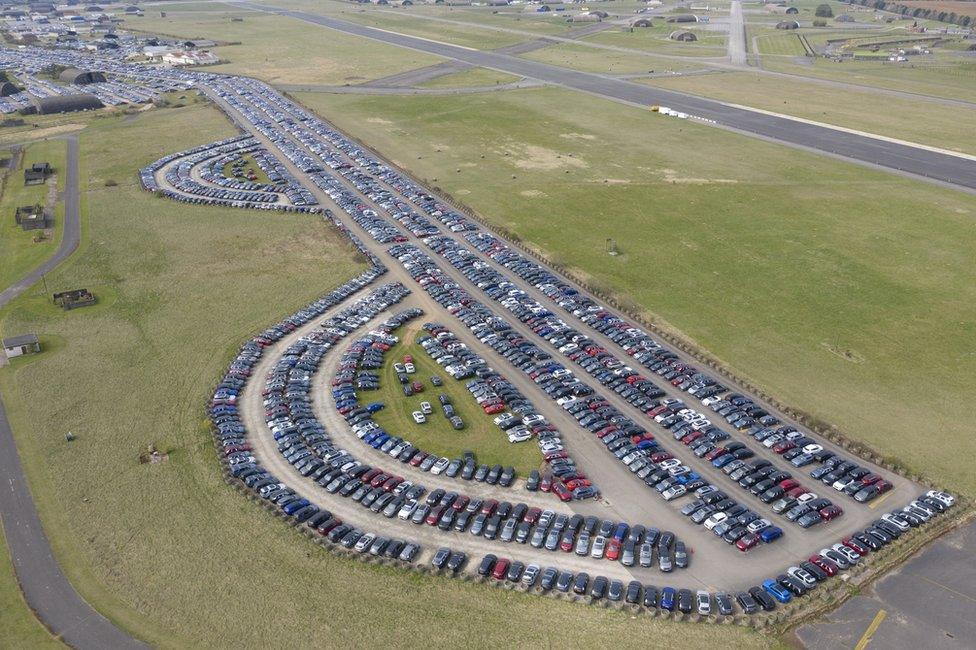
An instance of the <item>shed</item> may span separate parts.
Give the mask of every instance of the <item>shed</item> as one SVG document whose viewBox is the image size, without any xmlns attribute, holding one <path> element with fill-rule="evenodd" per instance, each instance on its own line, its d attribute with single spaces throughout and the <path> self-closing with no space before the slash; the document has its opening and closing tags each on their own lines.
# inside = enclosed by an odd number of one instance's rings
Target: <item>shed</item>
<svg viewBox="0 0 976 650">
<path fill-rule="evenodd" d="M 41 204 L 31 205 L 18 207 L 15 212 L 15 221 L 25 231 L 38 230 L 50 227 L 51 223 L 50 216 Z"/>
<path fill-rule="evenodd" d="M 29 5 L 30 10 L 39 13 L 53 13 L 57 7 L 52 3 L 35 3 Z"/>
<path fill-rule="evenodd" d="M 41 352 L 40 344 L 37 335 L 33 333 L 7 338 L 2 340 L 2 345 L 5 354 L 8 359 L 27 354 Z"/>
<path fill-rule="evenodd" d="M 796 21 L 789 20 L 791 21 L 782 21 L 778 22 L 775 26 L 776 29 L 785 30 L 794 30 L 799 28 L 799 23 Z"/>
<path fill-rule="evenodd" d="M 696 34 L 690 31 L 684 30 L 674 30 L 669 35 L 669 39 L 672 40 L 686 42 L 693 42 L 698 40 Z"/>
<path fill-rule="evenodd" d="M 667 23 L 688 23 L 699 22 L 698 17 L 692 14 L 681 14 L 677 15 L 669 16 L 665 19 Z"/>
<path fill-rule="evenodd" d="M 766 10 L 771 13 L 774 13 L 784 15 L 795 15 L 799 13 L 798 8 L 790 6 L 782 5 L 767 5 Z"/>
<path fill-rule="evenodd" d="M 102 108 L 104 105 L 95 95 L 86 93 L 79 93 L 70 95 L 45 97 L 43 98 L 32 98 L 31 102 L 38 114 L 47 114 L 82 111 Z"/>
<path fill-rule="evenodd" d="M 35 163 L 30 167 L 24 169 L 24 175 L 25 185 L 42 184 L 54 171 L 50 164 L 45 161 L 40 163 Z"/>
<path fill-rule="evenodd" d="M 841 14 L 835 18 L 835 22 L 846 23 L 851 23 L 855 22 L 854 17 L 848 14 Z"/>
<path fill-rule="evenodd" d="M 62 71 L 59 76 L 60 80 L 65 83 L 80 85 L 95 83 L 102 83 L 106 82 L 106 78 L 103 73 L 95 71 L 84 71 L 78 68 L 71 67 Z"/>
<path fill-rule="evenodd" d="M 71 290 L 53 294 L 53 299 L 54 303 L 60 306 L 66 311 L 81 307 L 94 305 L 96 300 L 93 294 L 88 290 L 84 289 Z"/>
<path fill-rule="evenodd" d="M 642 17 L 633 19 L 630 23 L 631 27 L 647 28 L 654 27 L 650 18 Z"/>
<path fill-rule="evenodd" d="M 86 7 L 85 6 L 85 10 L 89 12 L 102 12 L 104 8 L 98 5 L 90 5 Z"/>
<path fill-rule="evenodd" d="M 217 46 L 216 41 L 205 39 L 201 39 L 197 40 L 190 40 L 184 41 L 182 45 L 186 48 L 191 49 L 203 49 Z"/>
</svg>

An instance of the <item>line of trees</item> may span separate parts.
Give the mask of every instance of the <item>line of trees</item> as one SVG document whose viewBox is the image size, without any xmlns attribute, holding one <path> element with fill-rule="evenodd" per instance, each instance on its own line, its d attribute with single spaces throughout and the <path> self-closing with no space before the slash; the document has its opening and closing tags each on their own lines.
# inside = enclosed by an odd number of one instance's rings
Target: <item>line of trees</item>
<svg viewBox="0 0 976 650">
<path fill-rule="evenodd" d="M 907 17 L 933 20 L 946 23 L 956 24 L 965 27 L 973 26 L 976 21 L 972 16 L 963 15 L 934 8 L 910 7 L 885 0 L 842 0 L 847 3 L 870 7 L 879 10 L 900 14 Z"/>
</svg>

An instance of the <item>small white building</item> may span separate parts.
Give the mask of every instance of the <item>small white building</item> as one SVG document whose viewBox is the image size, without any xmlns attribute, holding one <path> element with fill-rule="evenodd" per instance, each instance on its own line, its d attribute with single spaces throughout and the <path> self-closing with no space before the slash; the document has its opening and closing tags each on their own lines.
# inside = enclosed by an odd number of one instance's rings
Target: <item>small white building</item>
<svg viewBox="0 0 976 650">
<path fill-rule="evenodd" d="M 2 340 L 2 346 L 5 354 L 8 359 L 27 354 L 40 352 L 40 344 L 37 335 L 33 333 L 7 338 Z"/>
<path fill-rule="evenodd" d="M 193 65 L 210 65 L 219 63 L 219 57 L 211 52 L 200 50 L 175 50 L 161 56 L 161 62 L 176 66 Z"/>
</svg>

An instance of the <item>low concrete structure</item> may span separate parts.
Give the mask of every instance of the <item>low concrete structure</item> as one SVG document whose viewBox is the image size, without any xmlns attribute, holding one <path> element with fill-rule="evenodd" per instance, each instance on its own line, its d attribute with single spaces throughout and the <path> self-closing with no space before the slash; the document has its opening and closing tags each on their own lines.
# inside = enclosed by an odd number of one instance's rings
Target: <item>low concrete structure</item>
<svg viewBox="0 0 976 650">
<path fill-rule="evenodd" d="M 93 294 L 88 289 L 77 289 L 53 294 L 53 302 L 67 311 L 81 307 L 94 305 L 96 300 Z"/>
<path fill-rule="evenodd" d="M 42 184 L 54 171 L 50 164 L 46 162 L 35 163 L 30 167 L 24 169 L 24 179 L 25 185 L 31 185 Z"/>
<path fill-rule="evenodd" d="M 50 227 L 51 223 L 51 217 L 41 204 L 35 205 L 18 207 L 15 212 L 15 221 L 25 231 L 44 229 Z"/>
<path fill-rule="evenodd" d="M 669 39 L 672 40 L 684 42 L 694 42 L 698 40 L 696 34 L 690 31 L 684 30 L 675 30 L 669 34 Z"/>
<path fill-rule="evenodd" d="M 28 354 L 41 352 L 41 347 L 37 335 L 33 333 L 7 338 L 2 340 L 2 345 L 5 356 L 9 359 Z"/>
</svg>

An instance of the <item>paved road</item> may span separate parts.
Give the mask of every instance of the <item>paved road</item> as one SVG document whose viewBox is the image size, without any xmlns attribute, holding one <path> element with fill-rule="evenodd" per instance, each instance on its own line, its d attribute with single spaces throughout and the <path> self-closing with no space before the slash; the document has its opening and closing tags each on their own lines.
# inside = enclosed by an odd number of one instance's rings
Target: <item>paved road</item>
<svg viewBox="0 0 976 650">
<path fill-rule="evenodd" d="M 498 53 L 481 51 L 377 29 L 329 17 L 296 10 L 279 9 L 251 2 L 239 2 L 234 5 L 286 16 L 339 31 L 525 77 L 536 79 L 621 102 L 641 106 L 666 105 L 694 116 L 713 121 L 717 127 L 899 173 L 937 182 L 976 194 L 976 162 L 968 158 L 930 149 L 854 133 L 729 105 L 716 101 L 597 74 L 578 71 Z"/>
<path fill-rule="evenodd" d="M 822 620 L 799 628 L 795 635 L 808 650 L 837 650 L 864 646 L 858 644 L 869 640 L 870 648 L 885 649 L 916 648 L 930 650 L 963 650 L 973 648 L 976 643 L 976 578 L 976 524 L 971 524 L 942 538 L 899 568 L 877 581 L 868 591 L 850 600 Z"/>
<path fill-rule="evenodd" d="M 742 8 L 740 0 L 732 0 L 730 8 L 729 35 L 727 44 L 730 63 L 737 66 L 747 66 L 746 54 L 745 29 L 744 25 Z"/>
<path fill-rule="evenodd" d="M 27 602 L 45 626 L 71 647 L 85 649 L 145 648 L 143 644 L 130 637 L 97 612 L 81 598 L 68 581 L 53 555 L 30 492 L 2 400 L 0 395 L 0 476 L 4 479 L 0 489 L 0 516 L 15 571 Z M 80 240 L 80 206 L 77 135 L 66 136 L 68 147 L 66 178 L 64 194 L 64 220 L 61 244 L 54 255 L 22 279 L 0 294 L 0 307 L 4 306 L 64 260 L 77 248 Z"/>
</svg>

